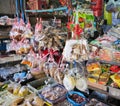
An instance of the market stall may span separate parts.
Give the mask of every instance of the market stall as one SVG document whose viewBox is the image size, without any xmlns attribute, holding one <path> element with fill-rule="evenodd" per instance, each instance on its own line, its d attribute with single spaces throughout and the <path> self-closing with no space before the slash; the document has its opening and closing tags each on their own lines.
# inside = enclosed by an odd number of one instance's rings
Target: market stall
<svg viewBox="0 0 120 106">
<path fill-rule="evenodd" d="M 120 37 L 119 24 L 115 26 L 112 25 L 112 19 L 105 14 L 109 14 L 112 18 L 111 14 L 112 10 L 108 7 L 112 3 L 116 6 L 112 8 L 116 9 L 119 14 L 119 9 L 114 0 L 112 2 L 108 2 L 101 0 L 60 0 L 52 5 L 50 0 L 45 0 L 44 2 L 40 0 L 36 1 L 29 0 L 25 2 L 28 7 L 25 9 L 21 0 L 16 2 L 16 16 L 13 20 L 7 17 L 2 17 L 1 21 L 1 26 L 5 27 L 4 26 L 10 23 L 11 27 L 9 31 L 9 41 L 4 41 L 7 43 L 6 48 L 5 54 L 0 56 L 0 106 L 118 106 L 120 101 Z M 19 4 L 21 8 L 17 8 Z M 56 7 L 57 4 L 60 7 Z M 6 20 L 12 20 L 9 22 Z M 37 5 L 38 7 L 33 6 Z"/>
</svg>

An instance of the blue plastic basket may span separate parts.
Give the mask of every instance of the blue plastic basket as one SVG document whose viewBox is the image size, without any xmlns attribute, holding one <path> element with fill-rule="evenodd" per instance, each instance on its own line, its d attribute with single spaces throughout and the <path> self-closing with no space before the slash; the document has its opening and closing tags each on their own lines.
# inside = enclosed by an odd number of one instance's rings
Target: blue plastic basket
<svg viewBox="0 0 120 106">
<path fill-rule="evenodd" d="M 82 93 L 74 91 L 69 91 L 67 94 L 67 98 L 68 102 L 69 102 L 74 106 L 84 106 L 86 104 L 86 98 Z M 73 94 L 76 94 L 84 98 L 85 98 L 85 101 L 81 102 L 82 103 L 77 103 L 68 96 Z"/>
</svg>

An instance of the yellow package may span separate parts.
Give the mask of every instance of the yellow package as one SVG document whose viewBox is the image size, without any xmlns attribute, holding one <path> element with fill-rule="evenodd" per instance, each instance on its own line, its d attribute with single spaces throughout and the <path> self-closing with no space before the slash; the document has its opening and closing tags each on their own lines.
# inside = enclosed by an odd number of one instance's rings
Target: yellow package
<svg viewBox="0 0 120 106">
<path fill-rule="evenodd" d="M 110 77 L 120 88 L 120 74 L 116 73 L 116 74 L 110 76 Z"/>
</svg>

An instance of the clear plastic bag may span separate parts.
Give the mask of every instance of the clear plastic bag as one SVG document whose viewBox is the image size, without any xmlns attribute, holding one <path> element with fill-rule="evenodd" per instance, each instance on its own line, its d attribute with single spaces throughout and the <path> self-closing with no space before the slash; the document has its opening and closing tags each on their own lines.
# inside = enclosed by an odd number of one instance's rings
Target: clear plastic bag
<svg viewBox="0 0 120 106">
<path fill-rule="evenodd" d="M 50 52 L 50 57 L 49 57 L 47 62 L 45 62 L 43 66 L 44 72 L 45 72 L 47 76 L 54 77 L 54 74 L 56 70 L 58 67 L 58 66 L 54 59 L 52 54 Z"/>
<path fill-rule="evenodd" d="M 70 40 L 66 41 L 66 43 L 63 53 L 63 59 L 69 61 L 73 61 L 74 60 L 79 61 L 83 61 L 88 60 L 88 53 L 89 53 L 87 40 L 86 39 L 83 39 L 79 40 Z"/>
<path fill-rule="evenodd" d="M 99 56 L 100 61 L 101 60 L 110 62 L 113 61 L 113 50 L 108 48 L 102 48 L 104 49 L 100 49 Z"/>
<path fill-rule="evenodd" d="M 120 52 L 118 51 L 113 51 L 113 56 L 114 62 L 120 63 Z"/>
</svg>

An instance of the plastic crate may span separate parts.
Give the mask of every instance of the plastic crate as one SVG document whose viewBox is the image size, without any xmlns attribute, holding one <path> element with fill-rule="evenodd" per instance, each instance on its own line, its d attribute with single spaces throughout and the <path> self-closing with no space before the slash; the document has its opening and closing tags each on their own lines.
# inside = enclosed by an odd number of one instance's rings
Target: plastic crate
<svg viewBox="0 0 120 106">
<path fill-rule="evenodd" d="M 46 77 L 39 79 L 28 83 L 27 85 L 29 89 L 31 89 L 34 93 L 38 93 L 37 92 L 42 90 L 42 87 L 41 89 L 37 89 L 38 87 L 43 86 L 45 85 L 45 81 L 47 81 L 49 79 Z M 52 79 L 47 83 L 53 85 L 57 83 Z"/>
</svg>

